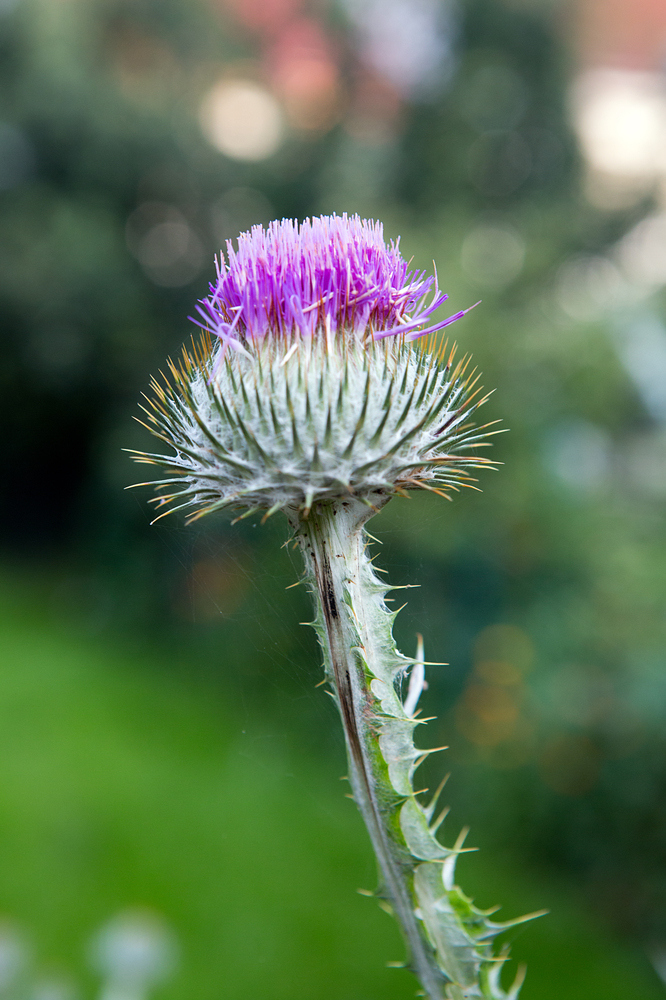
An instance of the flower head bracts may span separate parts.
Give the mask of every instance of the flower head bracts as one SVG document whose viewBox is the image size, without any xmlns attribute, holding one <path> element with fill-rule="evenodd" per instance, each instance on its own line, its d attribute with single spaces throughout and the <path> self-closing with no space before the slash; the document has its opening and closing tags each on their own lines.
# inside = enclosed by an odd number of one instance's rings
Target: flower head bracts
<svg viewBox="0 0 666 1000">
<path fill-rule="evenodd" d="M 482 402 L 474 373 L 467 372 L 469 358 L 454 364 L 453 352 L 429 354 L 404 343 L 402 338 L 371 343 L 367 347 L 353 337 L 337 337 L 331 350 L 317 337 L 288 346 L 282 338 L 249 342 L 242 351 L 225 351 L 205 338 L 179 366 L 169 363 L 171 379 L 152 383 L 153 396 L 145 409 L 150 431 L 174 450 L 172 455 L 134 452 L 135 460 L 162 467 L 167 477 L 156 482 L 160 516 L 174 509 L 189 509 L 190 519 L 230 505 L 245 511 L 295 509 L 307 515 L 314 503 L 329 502 L 355 496 L 366 500 L 379 492 L 386 496 L 412 489 L 432 490 L 444 494 L 475 482 L 469 471 L 495 464 L 477 453 L 487 445 L 488 426 L 474 426 L 469 417 Z"/>
<path fill-rule="evenodd" d="M 217 336 L 224 345 L 243 350 L 243 343 L 270 335 L 311 337 L 318 332 L 333 336 L 340 330 L 378 339 L 402 333 L 410 340 L 443 328 L 465 315 L 466 309 L 442 320 L 431 322 L 432 313 L 449 297 L 439 291 L 435 278 L 410 268 L 399 252 L 398 242 L 385 243 L 381 223 L 335 215 L 310 218 L 300 225 L 291 220 L 273 221 L 266 230 L 258 225 L 238 237 L 238 250 L 227 240 L 227 261 L 222 254 L 217 265 L 217 281 L 210 286 L 210 294 L 196 306 L 200 318 L 192 321 Z M 431 302 L 425 300 L 432 291 Z"/>
</svg>

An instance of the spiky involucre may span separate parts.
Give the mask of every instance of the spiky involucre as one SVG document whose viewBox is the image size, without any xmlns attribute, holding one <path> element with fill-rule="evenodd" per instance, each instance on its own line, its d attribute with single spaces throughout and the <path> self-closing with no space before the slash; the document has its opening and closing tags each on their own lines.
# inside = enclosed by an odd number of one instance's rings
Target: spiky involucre
<svg viewBox="0 0 666 1000">
<path fill-rule="evenodd" d="M 147 409 L 148 429 L 174 450 L 172 455 L 134 452 L 135 460 L 161 466 L 168 475 L 156 481 L 158 506 L 192 511 L 190 519 L 229 505 L 251 512 L 295 508 L 306 514 L 315 503 L 352 495 L 364 499 L 380 491 L 386 495 L 417 488 L 447 492 L 474 483 L 469 470 L 493 464 L 475 452 L 485 445 L 486 427 L 475 427 L 468 418 L 482 402 L 474 373 L 468 374 L 468 359 L 454 363 L 454 350 L 431 352 L 428 340 L 417 348 L 399 338 L 380 340 L 340 334 L 333 338 L 274 337 L 247 343 L 243 352 L 226 350 L 205 336 L 191 351 L 185 351 L 180 365 L 169 362 L 170 379 L 154 380 Z"/>
</svg>

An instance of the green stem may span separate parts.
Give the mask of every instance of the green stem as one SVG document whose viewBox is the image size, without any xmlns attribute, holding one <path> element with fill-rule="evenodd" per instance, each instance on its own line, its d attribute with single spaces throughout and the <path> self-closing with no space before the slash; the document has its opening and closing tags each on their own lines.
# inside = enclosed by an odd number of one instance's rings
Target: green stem
<svg viewBox="0 0 666 1000">
<path fill-rule="evenodd" d="M 345 734 L 351 790 L 367 827 L 378 862 L 382 882 L 380 892 L 396 916 L 408 949 L 411 967 L 419 979 L 428 1000 L 516 1000 L 522 979 L 520 972 L 508 993 L 501 986 L 500 973 L 508 951 L 493 952 L 493 939 L 504 930 L 530 917 L 497 924 L 453 883 L 455 863 L 463 845 L 461 837 L 452 849 L 444 847 L 435 836 L 440 820 L 431 821 L 438 796 L 426 807 L 415 794 L 412 775 L 428 753 L 414 747 L 413 733 L 420 720 L 414 717 L 414 697 L 404 703 L 399 690 L 407 670 L 420 662 L 399 654 L 391 630 L 396 613 L 386 607 L 385 596 L 390 587 L 378 578 L 368 555 L 364 524 L 389 498 L 379 493 L 372 498 L 374 506 L 354 498 L 314 506 L 306 519 L 296 510 L 289 516 L 302 550 L 316 609 L 315 626 L 322 649 L 326 674 L 340 712 Z"/>
<path fill-rule="evenodd" d="M 391 638 L 391 615 L 385 607 L 383 597 L 387 588 L 372 574 L 372 582 L 367 579 L 369 567 L 363 525 L 375 511 L 364 504 L 350 500 L 321 507 L 300 523 L 299 537 L 317 605 L 317 626 L 324 655 L 325 669 L 338 703 L 346 739 L 350 781 L 354 798 L 366 824 L 378 862 L 383 882 L 383 891 L 397 918 L 408 947 L 413 968 L 430 1000 L 443 1000 L 443 976 L 437 965 L 432 948 L 424 938 L 407 876 L 411 869 L 411 860 L 405 846 L 394 833 L 396 809 L 402 802 L 388 781 L 387 766 L 380 752 L 377 730 L 373 720 L 379 703 L 371 688 L 372 680 L 386 674 L 386 653 L 392 661 L 391 667 L 403 670 L 410 663 L 398 655 Z M 382 619 L 380 631 L 372 627 L 378 617 Z"/>
</svg>

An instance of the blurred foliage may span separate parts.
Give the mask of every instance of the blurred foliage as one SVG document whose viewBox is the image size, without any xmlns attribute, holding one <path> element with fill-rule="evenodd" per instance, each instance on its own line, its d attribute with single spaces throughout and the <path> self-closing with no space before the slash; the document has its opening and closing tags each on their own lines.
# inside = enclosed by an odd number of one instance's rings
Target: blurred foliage
<svg viewBox="0 0 666 1000">
<path fill-rule="evenodd" d="M 0 662 L 0 850 L 0 899 L 19 927 L 29 933 L 37 948 L 36 972 L 80 981 L 89 997 L 93 982 L 82 945 L 96 926 L 130 902 L 167 914 L 180 942 L 181 962 L 177 974 L 158 993 L 167 1000 L 253 996 L 289 1000 L 355 1000 L 374 997 L 399 998 L 414 994 L 411 974 L 386 967 L 386 960 L 402 958 L 402 945 L 394 923 L 356 889 L 374 884 L 375 862 L 354 806 L 340 793 L 341 746 L 335 761 L 304 753 L 300 729 L 308 726 L 316 693 L 305 702 L 282 698 L 282 720 L 241 698 L 222 697 L 214 681 L 165 671 L 168 661 L 85 634 L 54 607 L 47 579 L 27 591 L 19 575 L 1 580 L 0 604 L 3 650 Z M 507 916 L 547 904 L 553 912 L 526 932 L 517 930 L 514 950 L 531 963 L 524 1000 L 555 1000 L 564 994 L 572 1000 L 625 1000 L 629 996 L 656 1000 L 664 993 L 644 954 L 617 946 L 609 934 L 592 928 L 576 895 L 507 854 L 487 851 L 462 862 L 464 881 L 485 905 L 502 898 Z M 321 726 L 333 722 L 333 709 L 315 699 Z"/>
<path fill-rule="evenodd" d="M 454 331 L 497 392 L 485 409 L 509 428 L 493 449 L 503 468 L 482 482 L 483 491 L 447 505 L 433 497 L 391 502 L 371 528 L 385 543 L 378 557 L 396 583 L 419 583 L 396 627 L 407 652 L 421 630 L 430 657 L 451 663 L 432 672 L 429 708 L 440 718 L 428 741 L 449 744 L 454 816 L 473 823 L 477 843 L 521 852 L 536 866 L 578 883 L 585 899 L 615 930 L 651 949 L 666 941 L 664 850 L 666 837 L 664 464 L 666 432 L 639 379 L 631 377 L 617 343 L 633 317 L 573 301 L 567 266 L 612 246 L 648 206 L 606 213 L 587 205 L 579 191 L 577 153 L 564 116 L 568 60 L 552 14 L 541 4 L 470 0 L 459 6 L 447 74 L 425 94 L 399 94 L 369 76 L 344 11 L 322 3 L 311 12 L 336 51 L 341 81 L 340 108 L 325 128 L 295 128 L 272 157 L 247 163 L 224 156 L 205 140 L 197 118 L 202 96 L 219 77 L 238 68 L 261 80 L 271 40 L 236 17 L 243 5 L 165 0 L 23 0 L 0 8 L 0 310 L 0 416 L 6 473 L 0 492 L 0 541 L 9 565 L 45 574 L 52 617 L 77 623 L 82 649 L 60 699 L 16 714 L 1 773 L 22 799 L 7 798 L 0 831 L 14 838 L 3 905 L 47 936 L 78 934 L 134 895 L 181 920 L 202 980 L 198 996 L 212 995 L 225 961 L 236 960 L 239 992 L 264 941 L 256 920 L 280 926 L 287 905 L 292 916 L 271 946 L 271 996 L 279 996 L 308 956 L 290 951 L 296 938 L 351 957 L 315 989 L 299 985 L 303 996 L 393 989 L 376 979 L 371 947 L 386 958 L 382 931 L 365 946 L 366 910 L 310 908 L 312 898 L 348 899 L 340 873 L 369 869 L 353 827 L 314 775 L 342 756 L 332 714 L 311 691 L 319 658 L 314 638 L 294 624 L 309 619 L 307 594 L 285 590 L 301 570 L 283 544 L 287 528 L 216 520 L 188 530 L 175 520 L 149 529 L 145 497 L 121 492 L 135 476 L 120 448 L 145 445 L 145 434 L 130 421 L 147 379 L 192 331 L 186 319 L 212 272 L 212 256 L 224 239 L 268 218 L 337 210 L 378 216 L 419 267 L 434 261 L 456 308 L 484 300 Z M 218 832 L 233 816 L 241 842 L 265 844 L 254 825 L 257 811 L 276 829 L 292 815 L 315 846 L 297 845 L 309 872 L 295 898 L 287 844 L 262 862 L 278 882 L 244 883 L 251 853 L 234 865 L 236 915 L 223 926 L 233 942 L 217 950 L 227 869 L 219 866 Z M 68 773 L 77 774 L 97 803 L 94 842 L 80 852 L 73 832 L 67 863 L 50 870 L 47 852 L 31 874 L 26 844 L 60 843 L 36 805 L 48 791 L 54 823 L 77 825 Z M 104 729 L 104 698 L 116 699 L 113 668 L 101 659 L 97 715 L 83 703 L 91 636 L 136 647 L 122 672 L 123 712 L 135 712 L 132 732 Z M 153 265 L 138 247 L 155 226 L 174 224 L 190 234 L 186 269 Z M 17 684 L 55 692 L 62 680 L 49 622 L 42 653 L 16 662 Z M 276 757 L 218 746 L 243 718 L 257 742 L 290 742 Z M 58 750 L 61 772 L 54 782 L 38 760 L 28 779 L 24 754 L 47 755 L 83 726 L 91 742 Z M 614 985 L 573 987 L 575 962 L 567 957 L 557 971 L 558 995 L 612 998 Z M 155 741 L 139 781 L 127 742 L 152 729 Z M 293 787 L 278 804 L 275 793 L 292 766 L 303 778 L 316 809 Z M 524 996 L 551 996 L 535 957 Z M 315 852 L 327 841 L 343 854 L 318 871 Z M 192 845 L 183 795 L 189 798 L 204 847 Z M 498 893 L 519 910 L 526 905 L 509 877 Z M 664 316 L 659 293 L 635 309 L 649 318 Z M 561 949 L 602 949 L 579 930 Z M 105 758 L 103 771 L 80 769 L 90 751 Z M 617 987 L 617 995 L 651 996 L 647 985 Z M 524 947 L 547 947 L 541 928 Z M 109 884 L 93 881 L 91 870 L 106 870 Z M 311 924 L 329 917 L 337 935 Z M 339 831 L 322 836 L 321 814 Z M 76 883 L 86 857 L 85 893 Z M 200 721 L 206 699 L 213 719 Z"/>
</svg>

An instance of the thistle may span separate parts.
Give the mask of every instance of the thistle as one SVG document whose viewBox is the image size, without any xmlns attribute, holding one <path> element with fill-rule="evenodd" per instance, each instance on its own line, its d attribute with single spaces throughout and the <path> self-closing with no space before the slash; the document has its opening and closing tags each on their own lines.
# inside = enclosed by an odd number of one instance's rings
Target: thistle
<svg viewBox="0 0 666 1000">
<path fill-rule="evenodd" d="M 380 877 L 379 899 L 397 918 L 406 943 L 409 963 L 429 1000 L 509 1000 L 518 996 L 522 971 L 507 993 L 499 981 L 507 949 L 495 950 L 495 937 L 528 917 L 503 923 L 476 907 L 454 882 L 456 860 L 463 849 L 464 833 L 448 848 L 436 836 L 446 810 L 435 816 L 440 789 L 427 803 L 413 787 L 414 772 L 432 751 L 417 749 L 414 738 L 425 671 L 422 642 L 413 659 L 400 654 L 391 635 L 394 616 L 385 603 L 390 586 L 380 580 L 367 552 L 366 522 L 395 495 L 422 488 L 449 498 L 451 491 L 474 486 L 473 471 L 494 464 L 477 453 L 492 432 L 471 422 L 473 413 L 485 400 L 468 358 L 455 361 L 455 351 L 436 346 L 437 334 L 469 310 L 438 320 L 433 315 L 446 299 L 433 277 L 408 268 L 397 243 L 385 244 L 381 224 L 335 216 L 254 227 L 220 258 L 210 294 L 196 306 L 200 336 L 177 364 L 169 360 L 167 376 L 152 382 L 145 426 L 170 449 L 170 454 L 133 452 L 135 460 L 160 467 L 164 476 L 156 481 L 158 517 L 175 510 L 188 511 L 189 522 L 226 506 L 239 511 L 239 519 L 262 511 L 262 521 L 282 509 L 302 550 L 328 684 L 339 708 L 346 739 L 349 781 L 377 857 Z"/>
</svg>

